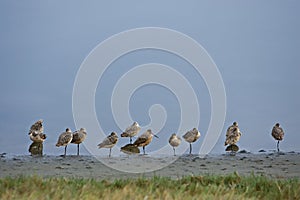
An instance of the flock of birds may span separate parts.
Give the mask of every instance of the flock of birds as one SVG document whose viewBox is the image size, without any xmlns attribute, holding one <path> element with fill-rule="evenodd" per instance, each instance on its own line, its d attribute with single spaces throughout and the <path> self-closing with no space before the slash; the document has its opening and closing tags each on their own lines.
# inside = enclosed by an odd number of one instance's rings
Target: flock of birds
<svg viewBox="0 0 300 200">
<path fill-rule="evenodd" d="M 136 153 L 140 153 L 138 147 L 143 147 L 143 153 L 146 154 L 145 147 L 152 141 L 153 137 L 158 137 L 149 129 L 141 135 L 132 143 L 132 138 L 136 136 L 140 132 L 141 128 L 137 122 L 135 122 L 127 128 L 121 135 L 121 137 L 129 137 L 129 141 L 130 143 L 121 148 L 121 151 L 128 154 Z M 87 135 L 86 129 L 82 128 L 74 132 L 73 133 L 68 127 L 65 132 L 61 133 L 56 144 L 57 147 L 64 146 L 64 156 L 66 156 L 67 147 L 70 143 L 77 144 L 77 155 L 79 155 L 79 146 L 85 139 Z M 31 126 L 29 133 L 30 139 L 34 142 L 39 143 L 43 143 L 47 136 L 44 133 L 43 120 L 39 120 Z M 227 128 L 226 135 L 225 146 L 230 145 L 235 145 L 239 140 L 242 134 L 238 126 L 238 122 L 233 122 L 233 124 Z M 118 140 L 118 135 L 114 132 L 113 132 L 108 136 L 99 144 L 98 143 L 98 148 L 109 148 L 109 158 L 111 155 L 111 149 L 117 144 Z M 184 140 L 190 144 L 190 149 L 189 154 L 193 153 L 192 152 L 192 143 L 196 142 L 200 137 L 200 133 L 196 128 L 191 129 L 193 130 L 188 131 L 182 136 Z M 272 130 L 272 135 L 277 142 L 277 149 L 279 152 L 279 142 L 283 140 L 284 134 L 283 130 L 277 122 Z M 181 144 L 181 138 L 173 132 L 169 139 L 169 143 L 172 147 L 175 155 L 175 148 Z"/>
</svg>

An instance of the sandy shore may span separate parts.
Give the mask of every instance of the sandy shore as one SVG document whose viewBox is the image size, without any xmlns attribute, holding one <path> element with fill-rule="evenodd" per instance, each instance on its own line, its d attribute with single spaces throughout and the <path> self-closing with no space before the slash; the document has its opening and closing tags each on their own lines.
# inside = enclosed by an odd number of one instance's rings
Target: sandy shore
<svg viewBox="0 0 300 200">
<path fill-rule="evenodd" d="M 130 173 L 113 169 L 107 166 L 93 156 L 66 156 L 68 157 L 54 156 L 35 157 L 27 156 L 8 156 L 2 155 L 0 158 L 0 177 L 26 175 L 39 175 L 45 177 L 69 177 L 86 178 L 105 179 L 128 178 L 160 176 L 164 176 L 174 178 L 178 178 L 189 175 L 224 174 L 230 174 L 237 171 L 240 175 L 248 175 L 253 174 L 258 175 L 262 174 L 274 178 L 300 178 L 300 153 L 293 152 L 285 153 L 265 153 L 256 154 L 244 153 L 239 153 L 234 156 L 228 154 L 220 155 L 209 155 L 203 158 L 196 156 L 180 156 L 176 161 L 165 167 L 156 171 L 146 172 L 150 170 L 145 168 L 145 172 L 139 173 Z M 137 156 L 111 157 L 111 158 L 104 157 L 105 162 L 112 166 L 121 164 L 124 169 L 130 168 L 130 166 L 145 166 L 157 165 L 157 163 L 167 163 L 169 158 L 138 155 Z"/>
</svg>

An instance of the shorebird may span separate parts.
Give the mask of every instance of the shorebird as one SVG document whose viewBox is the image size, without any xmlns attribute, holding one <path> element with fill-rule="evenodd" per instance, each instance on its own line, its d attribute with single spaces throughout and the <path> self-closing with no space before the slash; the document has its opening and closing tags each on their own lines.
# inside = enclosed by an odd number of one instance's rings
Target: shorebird
<svg viewBox="0 0 300 200">
<path fill-rule="evenodd" d="M 281 128 L 279 123 L 276 123 L 272 130 L 272 135 L 274 139 L 278 141 L 277 144 L 277 150 L 279 153 L 279 142 L 283 140 L 284 134 L 284 132 L 282 128 Z"/>
<path fill-rule="evenodd" d="M 181 138 L 176 135 L 176 133 L 173 133 L 169 139 L 169 144 L 173 147 L 174 155 L 175 156 L 176 155 L 175 152 L 175 147 L 179 146 L 181 142 Z"/>
<path fill-rule="evenodd" d="M 145 156 L 145 146 L 147 146 L 152 140 L 153 136 L 158 138 L 158 136 L 154 135 L 151 130 L 152 129 L 148 129 L 148 130 L 138 137 L 134 143 L 132 144 L 135 145 L 137 147 L 143 147 L 143 152 Z"/>
<path fill-rule="evenodd" d="M 115 145 L 118 141 L 118 137 L 116 133 L 114 132 L 113 132 L 108 136 L 99 144 L 98 145 L 99 150 L 101 148 L 110 148 L 109 155 L 110 158 L 111 156 L 111 150 Z"/>
<path fill-rule="evenodd" d="M 79 147 L 80 143 L 81 143 L 85 140 L 87 133 L 86 134 L 86 129 L 84 128 L 79 128 L 81 129 L 74 132 L 73 133 L 73 137 L 71 143 L 76 144 L 77 144 L 77 156 L 79 156 Z"/>
<path fill-rule="evenodd" d="M 64 156 L 65 158 L 66 154 L 67 145 L 72 141 L 73 135 L 71 131 L 71 129 L 67 128 L 65 132 L 61 133 L 58 139 L 56 146 L 59 147 L 61 146 L 65 146 Z"/>
<path fill-rule="evenodd" d="M 39 120 L 32 125 L 28 134 L 29 135 L 31 140 L 34 142 L 39 142 L 37 143 L 43 142 L 46 138 L 46 134 L 43 133 L 44 129 L 42 124 L 43 122 L 43 120 L 41 119 Z"/>
<path fill-rule="evenodd" d="M 186 141 L 189 143 L 190 143 L 190 151 L 189 153 L 191 156 L 192 149 L 192 145 L 191 143 L 196 142 L 200 136 L 201 135 L 199 131 L 195 128 L 193 128 L 193 129 L 184 134 L 183 137 L 185 140 Z"/>
<path fill-rule="evenodd" d="M 121 134 L 121 137 L 130 137 L 130 145 L 132 142 L 132 136 L 133 138 L 136 134 L 137 135 L 141 128 L 137 122 L 134 122 L 131 126 L 127 127 L 125 131 Z"/>
<path fill-rule="evenodd" d="M 34 142 L 40 143 L 44 142 L 44 141 L 46 138 L 47 137 L 46 134 L 37 132 L 38 131 L 34 131 L 29 133 L 30 139 Z"/>
<path fill-rule="evenodd" d="M 43 120 L 41 119 L 39 120 L 32 125 L 30 129 L 29 135 L 31 131 L 32 132 L 36 131 L 40 133 L 43 133 L 44 129 L 42 124 L 43 122 Z"/>
<path fill-rule="evenodd" d="M 226 133 L 226 139 L 224 147 L 225 146 L 229 144 L 230 145 L 235 145 L 239 140 L 241 136 L 241 133 L 239 129 L 238 124 L 237 122 L 233 122 L 233 125 L 229 126 Z"/>
</svg>

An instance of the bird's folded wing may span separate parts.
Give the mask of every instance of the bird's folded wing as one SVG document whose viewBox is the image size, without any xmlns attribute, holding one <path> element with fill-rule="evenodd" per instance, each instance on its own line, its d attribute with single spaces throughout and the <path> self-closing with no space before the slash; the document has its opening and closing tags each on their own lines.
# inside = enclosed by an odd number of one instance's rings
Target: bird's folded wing
<svg viewBox="0 0 300 200">
<path fill-rule="evenodd" d="M 68 143 L 72 138 L 72 135 L 70 134 L 66 134 L 64 135 L 60 138 L 60 142 L 64 144 L 64 143 Z"/>
<path fill-rule="evenodd" d="M 144 137 L 140 137 L 133 143 L 136 144 L 141 144 L 146 142 L 147 140 L 148 139 Z"/>
</svg>

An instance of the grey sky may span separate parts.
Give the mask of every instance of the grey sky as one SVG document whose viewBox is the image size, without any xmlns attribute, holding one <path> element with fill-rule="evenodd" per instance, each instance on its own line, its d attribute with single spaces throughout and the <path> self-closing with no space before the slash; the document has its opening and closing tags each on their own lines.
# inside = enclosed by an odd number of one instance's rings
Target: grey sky
<svg viewBox="0 0 300 200">
<path fill-rule="evenodd" d="M 19 154 L 26 154 L 30 143 L 27 133 L 31 124 L 40 118 L 44 119 L 45 131 L 48 137 L 45 143 L 45 154 L 58 154 L 63 151 L 54 146 L 59 134 L 67 127 L 75 128 L 72 113 L 72 91 L 76 73 L 84 59 L 92 49 L 102 41 L 114 34 L 133 28 L 153 26 L 173 29 L 184 33 L 196 40 L 206 49 L 219 68 L 225 85 L 227 96 L 227 115 L 223 132 L 234 121 L 238 121 L 243 134 L 239 144 L 240 148 L 254 151 L 275 148 L 275 142 L 269 134 L 275 122 L 280 122 L 287 134 L 280 148 L 285 151 L 300 151 L 299 144 L 300 137 L 298 130 L 300 115 L 300 96 L 299 92 L 300 84 L 300 24 L 299 1 L 193 1 L 186 2 L 162 1 L 118 1 L 111 2 L 85 1 L 0 1 L 0 128 L 0 152 Z M 209 94 L 202 79 L 194 74 L 186 62 L 175 56 L 164 52 L 145 50 L 127 55 L 114 62 L 107 72 L 107 76 L 100 83 L 95 100 L 102 98 L 109 104 L 109 95 L 116 79 L 133 66 L 150 62 L 164 63 L 173 66 L 183 66 L 181 72 L 190 78 L 200 100 L 201 114 L 200 131 L 204 136 L 210 117 L 210 109 Z M 160 102 L 171 112 L 164 131 L 168 133 L 179 119 L 178 113 L 173 111 L 178 105 L 171 93 L 163 88 L 155 86 L 151 88 L 146 86 L 135 93 L 130 104 L 139 106 L 139 111 L 132 111 L 132 116 L 143 124 L 147 124 L 148 120 L 147 116 L 149 105 Z M 106 132 L 113 131 L 115 125 L 109 115 L 103 116 L 108 110 L 106 104 L 97 105 L 98 116 Z M 224 137 L 221 137 L 213 152 L 218 153 L 223 152 Z M 146 96 L 153 95 L 153 90 L 157 96 L 155 102 L 143 100 Z M 156 141 L 158 146 L 166 141 L 163 136 L 160 141 Z M 200 147 L 201 139 L 194 145 Z M 75 146 L 70 148 L 70 152 L 75 152 Z M 155 144 L 148 148 L 155 149 Z"/>
</svg>

